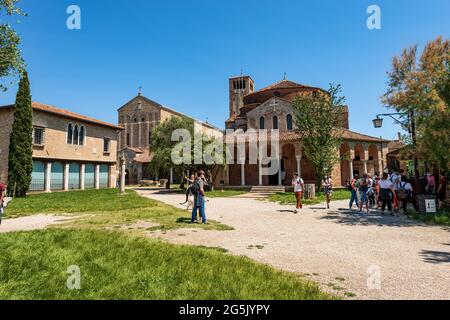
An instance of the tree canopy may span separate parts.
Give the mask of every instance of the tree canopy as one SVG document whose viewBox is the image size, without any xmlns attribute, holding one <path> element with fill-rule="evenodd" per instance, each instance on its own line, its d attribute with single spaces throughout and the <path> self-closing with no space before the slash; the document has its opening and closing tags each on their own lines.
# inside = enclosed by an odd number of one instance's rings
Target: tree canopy
<svg viewBox="0 0 450 320">
<path fill-rule="evenodd" d="M 340 161 L 339 149 L 342 142 L 342 136 L 341 131 L 337 129 L 341 125 L 343 111 L 344 97 L 340 96 L 341 90 L 341 85 L 334 86 L 330 84 L 328 92 L 318 91 L 299 96 L 293 101 L 294 118 L 300 138 L 300 142 L 304 149 L 305 154 L 315 167 L 315 173 L 318 185 L 318 190 L 320 190 L 320 183 L 325 174 L 330 174 L 334 165 Z"/>
<path fill-rule="evenodd" d="M 416 127 L 417 147 L 408 146 L 408 150 L 424 161 L 438 164 L 443 169 L 447 169 L 450 161 L 450 106 L 449 102 L 450 92 L 450 41 L 439 37 L 428 43 L 420 54 L 417 45 L 404 49 L 401 55 L 393 58 L 392 69 L 388 74 L 388 89 L 382 98 L 383 103 L 399 112 L 407 113 L 414 116 Z"/>
<path fill-rule="evenodd" d="M 0 91 L 7 91 L 7 85 L 5 85 L 3 79 L 6 78 L 13 78 L 21 74 L 24 70 L 24 61 L 19 47 L 20 43 L 20 37 L 11 25 L 10 23 L 4 22 L 0 24 L 0 81 Z M 0 18 L 3 22 L 7 16 L 12 20 L 14 17 L 21 16 L 25 16 L 25 13 L 17 7 L 18 0 L 0 0 Z"/>
</svg>

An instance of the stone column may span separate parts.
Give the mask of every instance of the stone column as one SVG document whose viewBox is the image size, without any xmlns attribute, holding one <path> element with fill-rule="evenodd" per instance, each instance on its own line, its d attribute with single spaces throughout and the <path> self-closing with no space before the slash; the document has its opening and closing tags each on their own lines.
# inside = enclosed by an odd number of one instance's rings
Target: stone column
<svg viewBox="0 0 450 320">
<path fill-rule="evenodd" d="M 260 158 L 258 161 L 258 172 L 259 180 L 258 182 L 260 186 L 263 184 L 262 169 L 262 164 Z"/>
<path fill-rule="evenodd" d="M 281 161 L 281 155 L 278 160 L 278 168 L 279 166 L 278 175 L 278 185 L 281 186 L 282 184 L 282 172 L 281 163 L 282 159 Z"/>
<path fill-rule="evenodd" d="M 126 160 L 124 154 L 122 153 L 120 160 L 121 164 L 120 173 L 120 193 L 123 194 L 125 193 L 125 188 L 126 170 Z"/>
<path fill-rule="evenodd" d="M 363 160 L 363 162 L 364 174 L 368 173 L 367 160 Z"/>
<path fill-rule="evenodd" d="M 137 183 L 139 184 L 142 179 L 142 163 L 138 163 L 137 166 Z"/>
<path fill-rule="evenodd" d="M 354 147 L 355 147 L 354 143 L 349 143 L 349 176 L 350 182 L 353 178 L 354 173 L 353 168 L 353 161 L 355 158 L 355 152 Z"/>
<path fill-rule="evenodd" d="M 85 190 L 85 164 L 81 164 L 80 167 L 80 190 Z"/>
<path fill-rule="evenodd" d="M 47 162 L 46 164 L 45 171 L 45 192 L 51 192 L 51 172 L 52 164 L 51 162 Z"/>
<path fill-rule="evenodd" d="M 241 164 L 241 186 L 245 186 L 246 185 L 245 182 L 245 162 Z"/>
<path fill-rule="evenodd" d="M 65 163 L 64 166 L 64 173 L 63 177 L 64 181 L 63 186 L 64 184 L 64 191 L 68 191 L 69 189 L 69 171 L 70 165 L 67 163 Z"/>
<path fill-rule="evenodd" d="M 297 155 L 296 157 L 297 165 L 297 173 L 299 176 L 300 178 L 301 176 L 301 161 L 302 157 L 301 155 Z"/>
<path fill-rule="evenodd" d="M 353 159 L 350 159 L 349 162 L 349 170 L 350 180 L 353 179 Z"/>
<path fill-rule="evenodd" d="M 99 189 L 100 187 L 100 166 L 101 165 L 97 164 L 95 166 L 95 189 Z"/>
</svg>

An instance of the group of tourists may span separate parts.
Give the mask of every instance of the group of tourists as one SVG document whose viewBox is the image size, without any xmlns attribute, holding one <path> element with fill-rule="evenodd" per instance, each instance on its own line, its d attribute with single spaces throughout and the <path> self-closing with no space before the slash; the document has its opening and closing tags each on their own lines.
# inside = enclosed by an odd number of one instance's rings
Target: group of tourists
<svg viewBox="0 0 450 320">
<path fill-rule="evenodd" d="M 351 193 L 351 197 L 349 205 L 351 211 L 354 203 L 360 212 L 365 208 L 366 212 L 369 213 L 371 208 L 381 208 L 383 216 L 387 207 L 390 215 L 394 215 L 393 209 L 398 210 L 401 202 L 404 211 L 406 214 L 407 204 L 408 202 L 412 201 L 412 195 L 413 189 L 411 184 L 404 175 L 402 170 L 399 172 L 394 172 L 390 173 L 386 172 L 382 174 L 376 173 L 373 176 L 369 174 L 365 174 L 361 177 L 357 174 L 355 174 L 352 180 L 347 183 L 347 188 Z"/>
<path fill-rule="evenodd" d="M 387 170 L 381 174 L 377 173 L 373 175 L 369 174 L 364 174 L 361 176 L 355 174 L 352 179 L 347 179 L 346 184 L 348 189 L 351 193 L 349 205 L 349 209 L 352 210 L 355 204 L 360 213 L 364 210 L 369 214 L 371 209 L 380 209 L 383 216 L 387 209 L 390 215 L 395 216 L 394 212 L 402 211 L 406 214 L 410 202 L 417 211 L 418 209 L 413 197 L 415 191 L 412 183 L 408 178 L 403 169 L 390 171 Z M 448 181 L 443 171 L 441 172 L 437 184 L 435 177 L 429 173 L 426 175 L 424 188 L 426 194 L 437 196 L 439 209 L 445 205 L 446 190 Z M 296 172 L 292 179 L 292 183 L 296 200 L 295 214 L 302 208 L 302 200 L 305 189 L 305 185 L 303 180 Z M 329 175 L 325 175 L 322 181 L 321 186 L 326 198 L 327 209 L 329 209 L 333 191 L 333 181 Z"/>
</svg>

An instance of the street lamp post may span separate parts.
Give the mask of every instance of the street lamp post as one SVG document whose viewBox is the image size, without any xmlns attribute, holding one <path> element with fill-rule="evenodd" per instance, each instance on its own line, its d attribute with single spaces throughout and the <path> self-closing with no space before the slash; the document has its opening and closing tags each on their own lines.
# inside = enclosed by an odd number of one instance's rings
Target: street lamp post
<svg viewBox="0 0 450 320">
<path fill-rule="evenodd" d="M 383 117 L 389 117 L 393 119 L 397 123 L 403 126 L 408 128 L 409 134 L 410 132 L 412 143 L 415 150 L 417 144 L 416 133 L 415 116 L 413 111 L 409 113 L 396 113 L 378 114 L 373 122 L 375 128 L 381 128 L 383 124 Z M 421 193 L 420 187 L 419 180 L 418 157 L 414 149 L 414 156 L 413 160 L 414 164 L 415 188 L 416 193 Z M 407 117 L 407 119 L 401 119 L 401 118 Z M 395 117 L 398 116 L 400 119 Z"/>
</svg>

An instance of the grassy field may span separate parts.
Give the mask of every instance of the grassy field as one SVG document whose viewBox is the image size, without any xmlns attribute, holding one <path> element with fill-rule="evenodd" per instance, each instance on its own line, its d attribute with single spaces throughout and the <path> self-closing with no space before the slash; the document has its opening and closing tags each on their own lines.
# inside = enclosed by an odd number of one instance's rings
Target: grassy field
<svg viewBox="0 0 450 320">
<path fill-rule="evenodd" d="M 73 221 L 44 230 L 0 234 L 0 299 L 330 299 L 335 298 L 324 293 L 314 284 L 297 275 L 278 271 L 269 266 L 254 262 L 248 258 L 232 256 L 222 249 L 174 245 L 144 236 L 150 230 L 189 227 L 224 230 L 229 230 L 228 226 L 214 222 L 204 226 L 200 224 L 187 224 L 189 213 L 137 195 L 134 191 L 128 191 L 125 195 L 119 196 L 116 190 L 92 190 L 87 191 L 33 195 L 22 199 L 15 199 L 8 208 L 8 218 L 43 213 L 65 213 L 76 217 Z M 67 271 L 70 266 L 79 266 L 81 274 L 81 290 L 69 290 L 66 285 L 69 275 Z M 136 231 L 130 226 L 141 221 L 156 223 L 155 227 Z"/>
<path fill-rule="evenodd" d="M 268 196 L 269 201 L 277 202 L 281 204 L 296 204 L 296 200 L 293 193 L 278 193 Z M 334 190 L 332 200 L 341 200 L 350 199 L 350 192 L 343 189 Z M 312 205 L 322 203 L 326 201 L 325 196 L 322 192 L 321 195 L 313 199 L 305 199 L 301 202 L 305 205 Z"/>
<path fill-rule="evenodd" d="M 127 190 L 126 195 L 120 195 L 116 189 L 104 189 L 100 190 L 77 191 L 46 194 L 37 194 L 15 199 L 11 202 L 6 211 L 6 218 L 12 218 L 41 213 L 54 213 L 60 215 L 67 214 L 81 217 L 68 225 L 80 228 L 92 228 L 103 229 L 110 227 L 126 226 L 143 220 L 157 224 L 151 230 L 180 228 L 187 227 L 220 230 L 229 230 L 233 228 L 209 219 L 208 225 L 189 224 L 190 218 L 190 212 L 173 207 L 138 195 L 135 191 Z"/>
<path fill-rule="evenodd" d="M 0 235 L 0 299 L 331 299 L 329 295 L 322 293 L 317 286 L 295 275 L 277 271 L 270 267 L 253 262 L 248 258 L 232 256 L 217 250 L 187 246 L 177 246 L 153 240 L 127 236 L 116 232 L 89 230 L 52 230 L 5 234 Z M 69 290 L 66 285 L 69 275 L 67 271 L 69 266 L 79 266 L 81 276 L 81 290 Z"/>
</svg>

